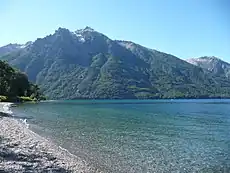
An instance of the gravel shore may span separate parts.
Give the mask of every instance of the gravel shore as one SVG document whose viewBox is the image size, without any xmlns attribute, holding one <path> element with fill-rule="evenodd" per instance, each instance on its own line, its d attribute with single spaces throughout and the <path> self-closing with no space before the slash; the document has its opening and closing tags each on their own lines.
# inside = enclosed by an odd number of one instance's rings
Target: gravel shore
<svg viewBox="0 0 230 173">
<path fill-rule="evenodd" d="M 99 170 L 88 165 L 85 161 L 80 158 L 57 146 L 51 142 L 28 129 L 26 125 L 19 121 L 13 118 L 7 113 L 5 109 L 11 104 L 7 103 L 0 103 L 0 112 L 5 112 L 0 114 L 0 173 L 24 172 L 28 173 L 31 172 L 44 173 L 49 172 L 56 173 L 79 172 L 83 173 L 100 172 Z"/>
</svg>

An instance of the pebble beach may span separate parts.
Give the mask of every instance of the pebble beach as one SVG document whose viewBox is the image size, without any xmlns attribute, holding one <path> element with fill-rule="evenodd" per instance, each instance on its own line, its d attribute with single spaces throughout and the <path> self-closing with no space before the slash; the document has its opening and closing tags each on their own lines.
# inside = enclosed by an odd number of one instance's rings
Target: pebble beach
<svg viewBox="0 0 230 173">
<path fill-rule="evenodd" d="M 13 118 L 12 113 L 9 108 L 12 103 L 0 103 L 0 173 L 9 173 L 13 172 L 17 173 L 22 172 L 39 172 L 50 172 L 54 173 L 78 172 L 80 173 L 101 172 L 95 168 L 94 168 L 89 165 L 83 160 L 77 156 L 73 155 L 66 150 L 58 146 L 30 130 L 26 124 L 19 120 Z"/>
</svg>

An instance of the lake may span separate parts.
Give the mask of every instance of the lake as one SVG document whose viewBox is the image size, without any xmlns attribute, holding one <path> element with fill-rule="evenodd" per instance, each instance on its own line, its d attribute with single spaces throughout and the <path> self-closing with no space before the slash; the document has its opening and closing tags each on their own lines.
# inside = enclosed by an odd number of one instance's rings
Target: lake
<svg viewBox="0 0 230 173">
<path fill-rule="evenodd" d="M 105 172 L 114 173 L 123 173 L 172 172 L 230 172 L 230 100 L 221 100 L 84 100 L 62 101 L 52 101 L 42 102 L 38 104 L 23 104 L 13 108 L 14 115 L 28 119 L 31 129 L 37 133 L 51 140 L 57 144 L 67 149 L 72 153 L 81 157 L 91 164 L 99 168 Z"/>
</svg>

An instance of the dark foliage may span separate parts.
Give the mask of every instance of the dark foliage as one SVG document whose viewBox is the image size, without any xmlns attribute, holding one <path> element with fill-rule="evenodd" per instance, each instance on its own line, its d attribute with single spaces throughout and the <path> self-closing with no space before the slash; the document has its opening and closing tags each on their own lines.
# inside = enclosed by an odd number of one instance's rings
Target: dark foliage
<svg viewBox="0 0 230 173">
<path fill-rule="evenodd" d="M 25 74 L 18 71 L 9 66 L 7 63 L 0 60 L 0 95 L 2 96 L 1 98 L 5 97 L 4 101 L 5 100 L 9 100 L 8 99 L 12 101 L 12 99 L 17 100 L 17 97 L 20 96 L 28 97 L 32 99 L 40 99 L 41 94 L 40 94 L 38 86 L 33 84 L 29 82 L 27 77 Z"/>
</svg>

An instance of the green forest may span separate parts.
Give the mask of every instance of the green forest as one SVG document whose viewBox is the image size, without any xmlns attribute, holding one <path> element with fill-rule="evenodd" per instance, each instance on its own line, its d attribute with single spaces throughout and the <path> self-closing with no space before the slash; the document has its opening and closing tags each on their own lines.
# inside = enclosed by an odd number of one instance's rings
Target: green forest
<svg viewBox="0 0 230 173">
<path fill-rule="evenodd" d="M 27 76 L 23 73 L 15 69 L 10 66 L 5 62 L 0 60 L 0 101 L 36 101 L 42 99 L 44 99 L 44 96 L 40 93 L 39 88 L 38 86 L 29 82 Z"/>
</svg>

